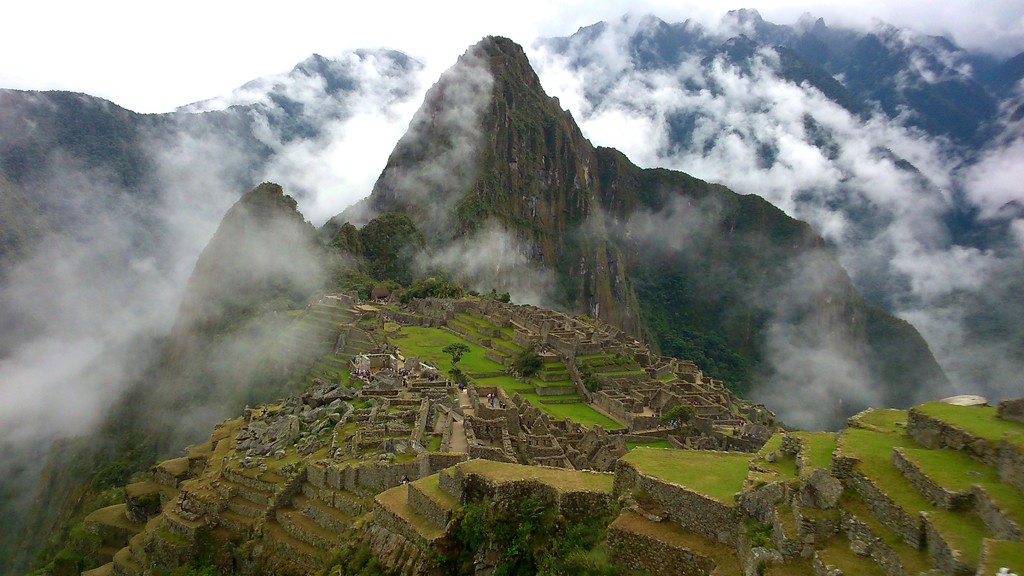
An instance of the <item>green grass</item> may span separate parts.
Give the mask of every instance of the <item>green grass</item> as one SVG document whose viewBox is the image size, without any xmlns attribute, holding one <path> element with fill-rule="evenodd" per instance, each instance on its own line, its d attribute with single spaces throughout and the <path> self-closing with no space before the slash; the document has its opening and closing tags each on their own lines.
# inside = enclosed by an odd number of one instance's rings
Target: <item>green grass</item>
<svg viewBox="0 0 1024 576">
<path fill-rule="evenodd" d="M 439 451 L 442 443 L 442 436 L 435 434 L 427 436 L 426 447 L 427 450 L 433 452 Z"/>
<path fill-rule="evenodd" d="M 905 574 L 918 574 L 928 571 L 931 567 L 926 551 L 913 548 L 908 544 L 897 534 L 881 523 L 877 518 L 865 505 L 858 494 L 851 490 L 846 490 L 842 496 L 841 507 L 855 516 L 862 522 L 867 525 L 871 532 L 890 548 L 895 551 L 903 565 Z"/>
<path fill-rule="evenodd" d="M 855 425 L 859 424 L 862 428 L 877 430 L 875 431 L 902 434 L 908 418 L 908 414 L 906 410 L 891 409 L 871 409 L 859 415 L 853 423 Z"/>
<path fill-rule="evenodd" d="M 639 447 L 656 448 L 673 448 L 672 444 L 667 440 L 657 439 L 655 440 L 640 442 L 633 442 L 627 441 L 627 449 L 632 450 Z"/>
<path fill-rule="evenodd" d="M 968 566 L 976 567 L 979 559 L 983 539 L 989 536 L 980 518 L 972 513 L 958 513 L 938 510 L 928 514 L 934 526 L 943 538 L 952 548 L 961 552 L 961 558 Z"/>
<path fill-rule="evenodd" d="M 560 491 L 595 491 L 611 493 L 614 481 L 614 475 L 609 473 L 556 469 L 476 459 L 464 462 L 458 465 L 465 474 L 477 474 L 496 482 L 503 482 L 523 480 L 536 480 L 547 484 Z"/>
<path fill-rule="evenodd" d="M 557 419 L 568 418 L 573 421 L 589 427 L 600 425 L 606 430 L 612 430 L 625 428 L 622 424 L 595 410 L 585 403 L 581 402 L 570 404 L 546 404 L 542 402 L 546 398 L 557 398 L 561 396 L 540 396 L 534 393 L 520 392 L 520 396 L 550 416 Z"/>
<path fill-rule="evenodd" d="M 932 506 L 891 463 L 892 451 L 893 446 L 914 447 L 912 440 L 906 437 L 855 428 L 849 428 L 842 434 L 841 447 L 843 453 L 857 458 L 861 461 L 857 466 L 865 475 L 875 481 L 897 505 L 910 514 L 932 510 Z"/>
<path fill-rule="evenodd" d="M 860 556 L 854 553 L 850 548 L 850 544 L 845 536 L 834 536 L 829 541 L 826 547 L 817 552 L 819 558 L 827 565 L 831 565 L 841 569 L 844 576 L 884 576 L 885 572 L 870 557 Z"/>
<path fill-rule="evenodd" d="M 620 459 L 630 464 L 642 473 L 669 482 L 684 486 L 730 506 L 735 506 L 734 495 L 742 490 L 743 484 L 747 476 L 750 454 L 740 453 L 689 450 L 670 450 L 651 448 L 636 448 Z"/>
<path fill-rule="evenodd" d="M 463 372 L 470 373 L 482 373 L 499 372 L 504 370 L 504 366 L 485 357 L 484 352 L 485 348 L 465 340 L 454 334 L 440 329 L 415 326 L 404 326 L 400 332 L 407 336 L 401 339 L 398 344 L 405 357 L 414 356 L 422 360 L 429 361 L 437 365 L 442 372 L 446 372 L 451 366 L 451 357 L 441 350 L 450 344 L 457 343 L 463 343 L 469 347 L 470 351 L 463 355 L 458 365 Z"/>
<path fill-rule="evenodd" d="M 1011 422 L 997 418 L 996 408 L 989 406 L 973 406 L 969 407 L 959 406 L 938 402 L 930 402 L 918 406 L 913 409 L 924 414 L 956 427 L 974 436 L 997 442 L 1003 437 L 1004 433 L 1017 433 L 1024 434 L 1024 424 Z"/>
<path fill-rule="evenodd" d="M 1002 482 L 996 469 L 980 463 L 957 451 L 949 450 L 931 450 L 921 448 L 917 449 L 904 449 L 904 455 L 938 485 L 952 491 L 970 491 L 973 484 L 978 484 L 985 489 L 997 505 L 1019 525 L 1024 524 L 1024 497 L 1011 486 Z"/>
<path fill-rule="evenodd" d="M 823 468 L 827 470 L 831 469 L 832 454 L 836 441 L 835 434 L 830 432 L 796 432 L 792 434 L 801 439 L 803 443 L 803 449 L 806 454 L 809 467 L 808 472 L 816 468 Z"/>
<path fill-rule="evenodd" d="M 770 462 L 765 459 L 766 454 L 780 450 L 782 440 L 782 433 L 776 433 L 767 441 L 757 453 L 754 462 L 758 468 L 771 471 L 779 475 L 784 479 L 791 479 L 796 478 L 797 474 L 796 461 L 795 456 L 786 454 L 780 458 L 778 453 L 775 462 Z"/>
<path fill-rule="evenodd" d="M 986 552 L 984 564 L 979 569 L 979 574 L 997 574 L 998 570 L 1004 567 L 1016 574 L 1024 574 L 1024 542 L 1017 542 L 998 540 L 990 540 L 985 543 Z"/>
</svg>

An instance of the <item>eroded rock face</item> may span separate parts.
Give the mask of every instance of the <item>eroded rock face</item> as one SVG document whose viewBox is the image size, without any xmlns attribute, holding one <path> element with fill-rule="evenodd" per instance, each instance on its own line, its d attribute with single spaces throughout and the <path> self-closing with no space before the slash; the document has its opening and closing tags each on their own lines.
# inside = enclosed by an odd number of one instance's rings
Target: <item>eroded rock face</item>
<svg viewBox="0 0 1024 576">
<path fill-rule="evenodd" d="M 1004 420 L 1021 423 L 1024 423 L 1024 397 L 1018 399 L 1001 401 L 998 406 L 998 417 Z"/>
<path fill-rule="evenodd" d="M 825 469 L 817 468 L 810 473 L 807 477 L 803 479 L 800 494 L 800 500 L 803 505 L 814 508 L 823 509 L 831 509 L 837 507 L 843 492 L 843 487 L 840 481 L 834 477 Z"/>
</svg>

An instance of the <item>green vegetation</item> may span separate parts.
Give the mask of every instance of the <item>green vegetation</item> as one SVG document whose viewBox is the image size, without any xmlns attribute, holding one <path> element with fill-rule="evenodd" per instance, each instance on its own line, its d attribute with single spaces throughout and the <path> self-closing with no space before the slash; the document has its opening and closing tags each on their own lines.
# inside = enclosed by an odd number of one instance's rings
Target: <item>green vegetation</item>
<svg viewBox="0 0 1024 576">
<path fill-rule="evenodd" d="M 791 434 L 800 439 L 803 444 L 803 452 L 806 456 L 809 469 L 822 468 L 828 470 L 831 468 L 832 456 L 836 441 L 836 434 L 829 432 L 795 432 Z"/>
<path fill-rule="evenodd" d="M 400 297 L 401 303 L 408 303 L 414 298 L 458 298 L 463 295 L 463 291 L 462 287 L 444 278 L 430 277 L 415 281 L 404 291 Z"/>
<path fill-rule="evenodd" d="M 413 280 L 411 264 L 414 256 L 423 246 L 424 238 L 408 215 L 397 212 L 389 212 L 380 215 L 363 226 L 359 231 L 360 243 L 367 263 L 369 275 L 378 280 L 392 280 L 404 285 L 410 284 Z"/>
<path fill-rule="evenodd" d="M 693 418 L 695 414 L 693 409 L 691 406 L 683 404 L 677 404 L 660 416 L 659 420 L 663 423 L 667 423 L 672 422 L 677 427 L 681 425 L 689 423 Z"/>
<path fill-rule="evenodd" d="M 517 374 L 523 377 L 529 378 L 537 374 L 543 366 L 543 361 L 541 357 L 537 352 L 535 346 L 531 345 L 517 354 L 513 360 L 511 368 Z"/>
<path fill-rule="evenodd" d="M 647 441 L 627 441 L 627 449 L 632 450 L 639 447 L 656 448 L 673 448 L 672 444 L 668 440 L 658 439 Z"/>
<path fill-rule="evenodd" d="M 462 343 L 468 347 L 469 351 L 463 354 L 460 360 L 462 369 L 470 374 L 503 372 L 504 367 L 484 356 L 484 348 L 472 343 L 467 342 L 456 335 L 440 329 L 415 326 L 404 326 L 400 333 L 405 336 L 400 340 L 399 345 L 405 356 L 416 356 L 422 360 L 429 361 L 438 366 L 442 365 L 451 358 L 442 350 L 447 346 L 454 343 Z"/>
<path fill-rule="evenodd" d="M 509 502 L 494 502 L 487 500 L 467 503 L 463 509 L 455 539 L 458 544 L 455 554 L 446 559 L 447 569 L 454 574 L 473 574 L 476 554 L 482 550 L 495 550 L 501 553 L 495 572 L 496 576 L 580 574 L 610 575 L 617 574 L 600 552 L 595 550 L 604 539 L 608 518 L 586 518 L 570 521 L 557 513 L 557 507 L 537 493 Z"/>
<path fill-rule="evenodd" d="M 1017 423 L 999 419 L 996 414 L 996 408 L 989 406 L 975 406 L 969 407 L 957 406 L 941 402 L 928 402 L 913 409 L 965 431 L 974 436 L 997 442 L 1007 433 L 1024 434 L 1024 424 Z"/>
<path fill-rule="evenodd" d="M 655 477 L 662 481 L 674 483 L 691 489 L 728 505 L 735 505 L 734 497 L 742 488 L 747 475 L 751 454 L 722 452 L 711 452 L 691 450 L 669 450 L 649 448 L 638 448 L 625 455 L 621 460 L 634 466 L 640 473 Z"/>
</svg>

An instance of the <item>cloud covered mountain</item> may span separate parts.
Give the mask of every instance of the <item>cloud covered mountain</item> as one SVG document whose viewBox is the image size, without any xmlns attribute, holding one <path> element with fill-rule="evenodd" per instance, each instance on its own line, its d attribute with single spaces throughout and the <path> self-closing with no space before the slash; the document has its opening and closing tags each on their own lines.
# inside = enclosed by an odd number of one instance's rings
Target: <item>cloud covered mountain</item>
<svg viewBox="0 0 1024 576">
<path fill-rule="evenodd" d="M 653 17 L 629 17 L 584 28 L 572 36 L 541 41 L 534 58 L 545 86 L 573 112 L 584 132 L 598 144 L 615 144 L 640 165 L 677 168 L 744 193 L 758 193 L 796 218 L 806 220 L 833 246 L 858 287 L 871 299 L 919 327 L 958 390 L 1003 397 L 1019 389 L 1024 319 L 1013 295 L 1021 280 L 1021 198 L 1020 56 L 1005 63 L 964 51 L 947 39 L 923 36 L 882 24 L 867 32 L 834 28 L 807 16 L 791 27 L 768 23 L 752 10 L 729 13 L 716 28 L 690 21 L 672 25 Z"/>
</svg>

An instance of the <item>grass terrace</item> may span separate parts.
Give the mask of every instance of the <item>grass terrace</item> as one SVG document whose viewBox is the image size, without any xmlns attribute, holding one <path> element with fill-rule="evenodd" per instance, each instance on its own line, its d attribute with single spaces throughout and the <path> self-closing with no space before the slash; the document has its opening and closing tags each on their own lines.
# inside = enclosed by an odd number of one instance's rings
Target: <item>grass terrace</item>
<svg viewBox="0 0 1024 576">
<path fill-rule="evenodd" d="M 477 459 L 464 462 L 458 465 L 462 472 L 476 474 L 497 482 L 536 480 L 563 492 L 582 491 L 594 491 L 612 493 L 614 474 L 608 473 L 570 470 L 537 466 L 530 466 Z"/>
<path fill-rule="evenodd" d="M 932 506 L 891 463 L 893 446 L 914 447 L 912 440 L 908 437 L 856 428 L 849 428 L 842 434 L 838 443 L 843 454 L 855 457 L 861 461 L 856 465 L 865 475 L 875 481 L 897 505 L 907 512 L 914 514 L 918 512 L 933 510 Z"/>
<path fill-rule="evenodd" d="M 937 510 L 927 515 L 944 540 L 954 549 L 960 551 L 962 560 L 969 566 L 976 567 L 979 559 L 983 539 L 989 536 L 980 517 L 972 513 L 955 513 L 941 510 Z"/>
<path fill-rule="evenodd" d="M 1015 574 L 1024 574 L 1024 542 L 1017 542 L 998 540 L 986 540 L 984 544 L 984 561 L 977 574 L 997 574 L 1000 568 L 1007 568 Z"/>
<path fill-rule="evenodd" d="M 638 448 L 626 454 L 621 460 L 626 462 L 644 474 L 689 488 L 727 505 L 735 505 L 734 495 L 741 491 L 747 475 L 751 454 L 743 453 L 647 448 Z"/>
<path fill-rule="evenodd" d="M 816 468 L 822 468 L 827 470 L 831 469 L 832 455 L 836 442 L 836 434 L 829 432 L 795 432 L 791 434 L 800 439 L 803 443 L 803 452 L 806 454 L 809 467 L 808 472 Z"/>
<path fill-rule="evenodd" d="M 765 459 L 767 455 L 780 449 L 783 437 L 781 433 L 776 433 L 765 443 L 755 456 L 751 464 L 756 464 L 757 468 L 768 470 L 777 474 L 783 479 L 792 479 L 797 477 L 796 460 L 793 455 L 785 455 L 780 458 L 778 453 L 774 462 L 770 462 Z"/>
<path fill-rule="evenodd" d="M 668 440 L 660 439 L 653 439 L 649 441 L 637 442 L 631 442 L 627 441 L 627 449 L 632 450 L 639 447 L 656 448 L 662 448 L 669 449 L 673 448 L 672 444 Z"/>
<path fill-rule="evenodd" d="M 850 418 L 849 425 L 855 427 L 882 432 L 900 434 L 904 432 L 908 417 L 907 410 L 889 409 L 869 409 L 858 414 Z"/>
<path fill-rule="evenodd" d="M 859 495 L 850 489 L 843 493 L 840 506 L 863 523 L 867 525 L 871 532 L 898 555 L 903 565 L 905 574 L 921 574 L 929 571 L 931 567 L 926 551 L 916 549 L 909 545 L 897 534 L 881 523 L 866 506 Z"/>
<path fill-rule="evenodd" d="M 995 502 L 998 507 L 1020 525 L 1024 525 L 1024 497 L 1010 485 L 1001 482 L 998 471 L 991 467 L 980 463 L 960 452 L 951 450 L 931 450 L 920 448 L 913 449 L 909 448 L 903 451 L 904 455 L 930 478 L 943 488 L 954 491 L 969 491 L 974 484 L 982 486 Z"/>
<path fill-rule="evenodd" d="M 1024 424 L 1007 421 L 998 418 L 996 408 L 989 406 L 977 406 L 967 407 L 948 404 L 941 402 L 927 402 L 912 409 L 960 429 L 974 436 L 998 443 L 1005 433 L 1017 433 L 1015 443 L 1024 446 Z"/>
<path fill-rule="evenodd" d="M 404 326 L 400 332 L 406 336 L 400 340 L 399 347 L 406 356 L 415 356 L 422 360 L 431 362 L 438 366 L 443 373 L 451 366 L 451 357 L 441 349 L 453 343 L 461 343 L 467 345 L 470 351 L 462 356 L 458 366 L 468 374 L 499 372 L 504 371 L 504 366 L 485 357 L 484 352 L 485 348 L 465 340 L 452 333 L 438 329 L 415 326 Z"/>
</svg>

